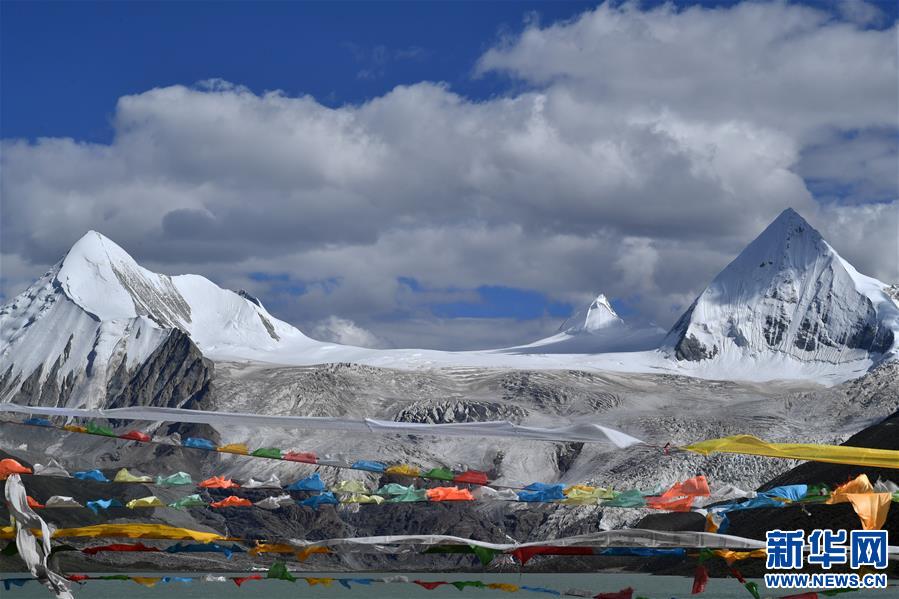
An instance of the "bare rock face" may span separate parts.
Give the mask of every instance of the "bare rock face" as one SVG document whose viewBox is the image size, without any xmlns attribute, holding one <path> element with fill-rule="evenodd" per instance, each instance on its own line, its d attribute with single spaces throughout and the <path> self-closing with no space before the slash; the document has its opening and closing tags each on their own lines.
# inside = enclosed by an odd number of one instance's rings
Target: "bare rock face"
<svg viewBox="0 0 899 599">
<path fill-rule="evenodd" d="M 129 371 L 122 365 L 107 382 L 108 408 L 143 406 L 200 409 L 212 409 L 212 398 L 209 388 L 213 373 L 213 363 L 205 358 L 187 335 L 179 330 L 173 330 L 165 341 L 136 369 Z"/>
<path fill-rule="evenodd" d="M 663 345 L 677 360 L 698 361 L 726 357 L 738 359 L 768 354 L 781 355 L 807 362 L 839 363 L 869 358 L 876 362 L 895 351 L 899 309 L 887 285 L 857 272 L 797 212 L 786 210 L 712 281 L 671 329 Z"/>
</svg>

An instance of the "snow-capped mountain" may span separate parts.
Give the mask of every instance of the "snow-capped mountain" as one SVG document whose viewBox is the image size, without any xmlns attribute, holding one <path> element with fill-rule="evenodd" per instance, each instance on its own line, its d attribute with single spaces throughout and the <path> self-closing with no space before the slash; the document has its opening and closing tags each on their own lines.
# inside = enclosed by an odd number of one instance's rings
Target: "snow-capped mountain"
<svg viewBox="0 0 899 599">
<path fill-rule="evenodd" d="M 0 309 L 0 356 L 5 367 L 0 375 L 0 398 L 11 400 L 21 391 L 31 401 L 53 404 L 65 403 L 71 398 L 100 400 L 116 387 L 120 387 L 160 350 L 170 351 L 180 344 L 195 344 L 204 355 L 295 349 L 317 344 L 291 326 L 271 316 L 258 301 L 220 288 L 199 275 L 168 276 L 156 274 L 138 265 L 120 246 L 93 230 L 80 238 L 63 259 L 29 288 Z"/>
<path fill-rule="evenodd" d="M 571 334 L 588 333 L 595 333 L 607 328 L 617 327 L 625 323 L 615 311 L 604 294 L 600 293 L 586 308 L 578 311 L 561 325 L 559 331 Z"/>
<path fill-rule="evenodd" d="M 123 249 L 99 233 L 89 232 L 73 246 L 64 259 L 0 310 L 0 400 L 49 405 L 179 405 L 203 403 L 215 363 L 232 362 L 253 363 L 262 368 L 348 362 L 382 368 L 426 370 L 438 368 L 553 369 L 682 374 L 704 378 L 740 380 L 808 379 L 831 384 L 863 375 L 871 366 L 896 355 L 899 336 L 899 309 L 893 288 L 859 273 L 836 253 L 807 222 L 792 210 L 785 211 L 711 282 L 666 336 L 660 329 L 632 327 L 621 319 L 603 294 L 565 322 L 557 334 L 524 346 L 487 351 L 455 352 L 415 349 L 374 350 L 316 341 L 271 315 L 252 295 L 225 290 L 198 275 L 168 276 L 154 273 L 138 265 Z"/>
<path fill-rule="evenodd" d="M 561 325 L 558 333 L 530 344 L 504 350 L 511 353 L 554 354 L 591 354 L 607 352 L 631 352 L 649 350 L 657 347 L 665 335 L 665 330 L 655 327 L 637 328 L 629 325 L 618 315 L 605 295 L 600 293 L 592 302 L 576 312 Z"/>
<path fill-rule="evenodd" d="M 899 335 L 899 309 L 886 284 L 861 274 L 832 248 L 813 227 L 791 208 L 780 215 L 725 268 L 697 298 L 667 335 L 663 348 L 679 361 L 710 361 L 730 363 L 780 356 L 808 363 L 838 364 L 863 359 L 878 360 L 895 354 Z"/>
</svg>

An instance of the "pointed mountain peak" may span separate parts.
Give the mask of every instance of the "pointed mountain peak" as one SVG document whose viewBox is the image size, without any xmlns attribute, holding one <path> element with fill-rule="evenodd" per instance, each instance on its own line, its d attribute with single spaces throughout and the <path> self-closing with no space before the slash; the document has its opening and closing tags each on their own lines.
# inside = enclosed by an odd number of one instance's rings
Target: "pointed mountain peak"
<svg viewBox="0 0 899 599">
<path fill-rule="evenodd" d="M 101 321 L 148 316 L 163 326 L 182 329 L 190 320 L 190 308 L 173 285 L 169 277 L 157 274 L 143 268 L 122 248 L 110 239 L 95 231 L 88 231 L 72 247 L 57 267 L 56 280 L 66 295 L 75 303 Z"/>
<path fill-rule="evenodd" d="M 85 263 L 92 265 L 96 268 L 102 268 L 102 265 L 111 263 L 132 265 L 136 267 L 137 263 L 124 249 L 107 237 L 96 231 L 90 230 L 78 240 L 74 244 L 64 257 L 61 264 L 61 270 L 81 269 Z"/>
<path fill-rule="evenodd" d="M 696 361 L 732 354 L 736 357 L 768 352 L 801 360 L 836 363 L 889 353 L 894 341 L 893 311 L 882 301 L 884 284 L 860 274 L 839 255 L 808 222 L 793 209 L 786 209 L 728 265 L 721 271 L 681 317 L 668 334 L 665 346 L 673 348 L 676 359 Z"/>
<path fill-rule="evenodd" d="M 759 236 L 759 238 L 770 238 L 771 236 L 788 237 L 807 236 L 816 239 L 822 239 L 821 234 L 813 227 L 797 212 L 791 208 L 787 208 L 779 214 Z"/>
<path fill-rule="evenodd" d="M 562 324 L 560 331 L 572 333 L 594 332 L 612 326 L 623 324 L 622 320 L 612 307 L 606 296 L 601 293 L 585 308 L 580 310 Z"/>
</svg>

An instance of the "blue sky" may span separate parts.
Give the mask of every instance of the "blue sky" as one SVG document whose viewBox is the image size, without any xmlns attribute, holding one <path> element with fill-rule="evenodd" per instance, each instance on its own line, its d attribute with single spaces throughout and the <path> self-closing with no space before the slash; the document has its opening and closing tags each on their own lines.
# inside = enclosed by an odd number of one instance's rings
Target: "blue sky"
<svg viewBox="0 0 899 599">
<path fill-rule="evenodd" d="M 230 288 L 247 288 L 278 315 L 308 331 L 336 318 L 352 321 L 384 345 L 419 345 L 459 349 L 522 342 L 553 331 L 565 316 L 602 290 L 633 321 L 668 326 L 709 279 L 787 205 L 797 208 L 864 271 L 892 278 L 891 247 L 872 252 L 864 240 L 888 236 L 895 208 L 895 103 L 885 39 L 895 32 L 897 3 L 818 0 L 803 5 L 714 1 L 601 6 L 594 2 L 0 2 L 0 135 L 4 141 L 0 298 L 17 293 L 89 228 L 101 230 L 147 266 L 163 272 L 199 272 Z M 675 31 L 660 55 L 646 31 Z M 845 55 L 816 61 L 834 47 L 846 47 Z M 765 79 L 742 88 L 761 69 Z"/>
<path fill-rule="evenodd" d="M 591 2 L 223 2 L 3 2 L 2 7 L 2 137 L 70 136 L 91 141 L 109 141 L 114 133 L 109 121 L 118 97 L 156 87 L 219 78 L 247 86 L 257 93 L 278 88 L 292 95 L 310 94 L 328 105 L 360 102 L 387 92 L 396 85 L 428 80 L 446 81 L 459 92 L 478 99 L 506 91 L 508 83 L 497 77 L 472 78 L 472 68 L 479 55 L 505 31 L 518 31 L 530 12 L 550 21 L 569 18 L 593 6 Z"/>
<path fill-rule="evenodd" d="M 0 137 L 67 136 L 89 141 L 109 141 L 114 133 L 110 121 L 117 98 L 155 87 L 191 83 L 213 78 L 240 83 L 257 93 L 280 88 L 291 95 L 310 94 L 327 105 L 357 103 L 383 94 L 395 86 L 427 80 L 448 82 L 456 92 L 477 100 L 509 92 L 516 84 L 502 76 L 473 77 L 473 66 L 481 54 L 503 36 L 519 32 L 527 19 L 548 23 L 572 18 L 594 7 L 597 2 L 557 1 L 316 2 L 41 2 L 6 1 L 1 4 L 2 86 L 0 93 Z M 730 6 L 738 2 L 709 0 L 701 2 L 678 1 L 677 5 Z M 876 4 L 894 22 L 898 8 L 896 2 L 884 1 Z M 836 1 L 816 0 L 805 4 L 835 11 Z M 641 3 L 648 7 L 663 3 L 655 0 Z"/>
</svg>

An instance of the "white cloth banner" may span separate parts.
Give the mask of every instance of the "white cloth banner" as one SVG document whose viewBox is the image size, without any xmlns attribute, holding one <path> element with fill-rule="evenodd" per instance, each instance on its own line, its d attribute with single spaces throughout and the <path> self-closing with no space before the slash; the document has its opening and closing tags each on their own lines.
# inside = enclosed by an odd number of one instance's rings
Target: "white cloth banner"
<svg viewBox="0 0 899 599">
<path fill-rule="evenodd" d="M 89 410 L 81 409 L 29 406 L 0 402 L 0 412 L 81 418 L 135 420 L 162 422 L 198 423 L 216 425 L 250 426 L 276 428 L 304 428 L 320 430 L 337 430 L 354 433 L 448 436 L 461 437 L 497 437 L 566 442 L 594 442 L 611 443 L 617 447 L 624 448 L 644 442 L 623 432 L 594 423 L 581 423 L 552 428 L 545 428 L 519 425 L 506 421 L 470 422 L 439 424 L 398 422 L 373 419 L 348 419 L 332 417 L 309 417 L 278 415 L 245 414 L 175 408 L 137 407 Z"/>
<path fill-rule="evenodd" d="M 47 561 L 51 551 L 51 529 L 28 505 L 26 491 L 18 474 L 12 474 L 5 481 L 5 499 L 16 534 L 16 545 L 19 553 L 29 571 L 59 599 L 74 599 L 67 582 L 60 574 L 50 571 Z M 42 536 L 40 545 L 32 532 L 32 528 L 41 530 Z"/>
<path fill-rule="evenodd" d="M 702 548 L 744 550 L 754 550 L 766 547 L 766 542 L 735 536 L 711 533 L 687 531 L 670 532 L 641 529 L 625 529 L 599 532 L 571 537 L 527 543 L 493 543 L 447 535 L 394 535 L 330 539 L 317 541 L 294 539 L 287 541 L 293 546 L 300 548 L 317 546 L 335 547 L 406 545 L 433 545 L 437 544 L 460 545 L 472 545 L 500 551 L 508 551 L 533 546 L 546 546 L 636 547 L 659 548 Z"/>
</svg>

